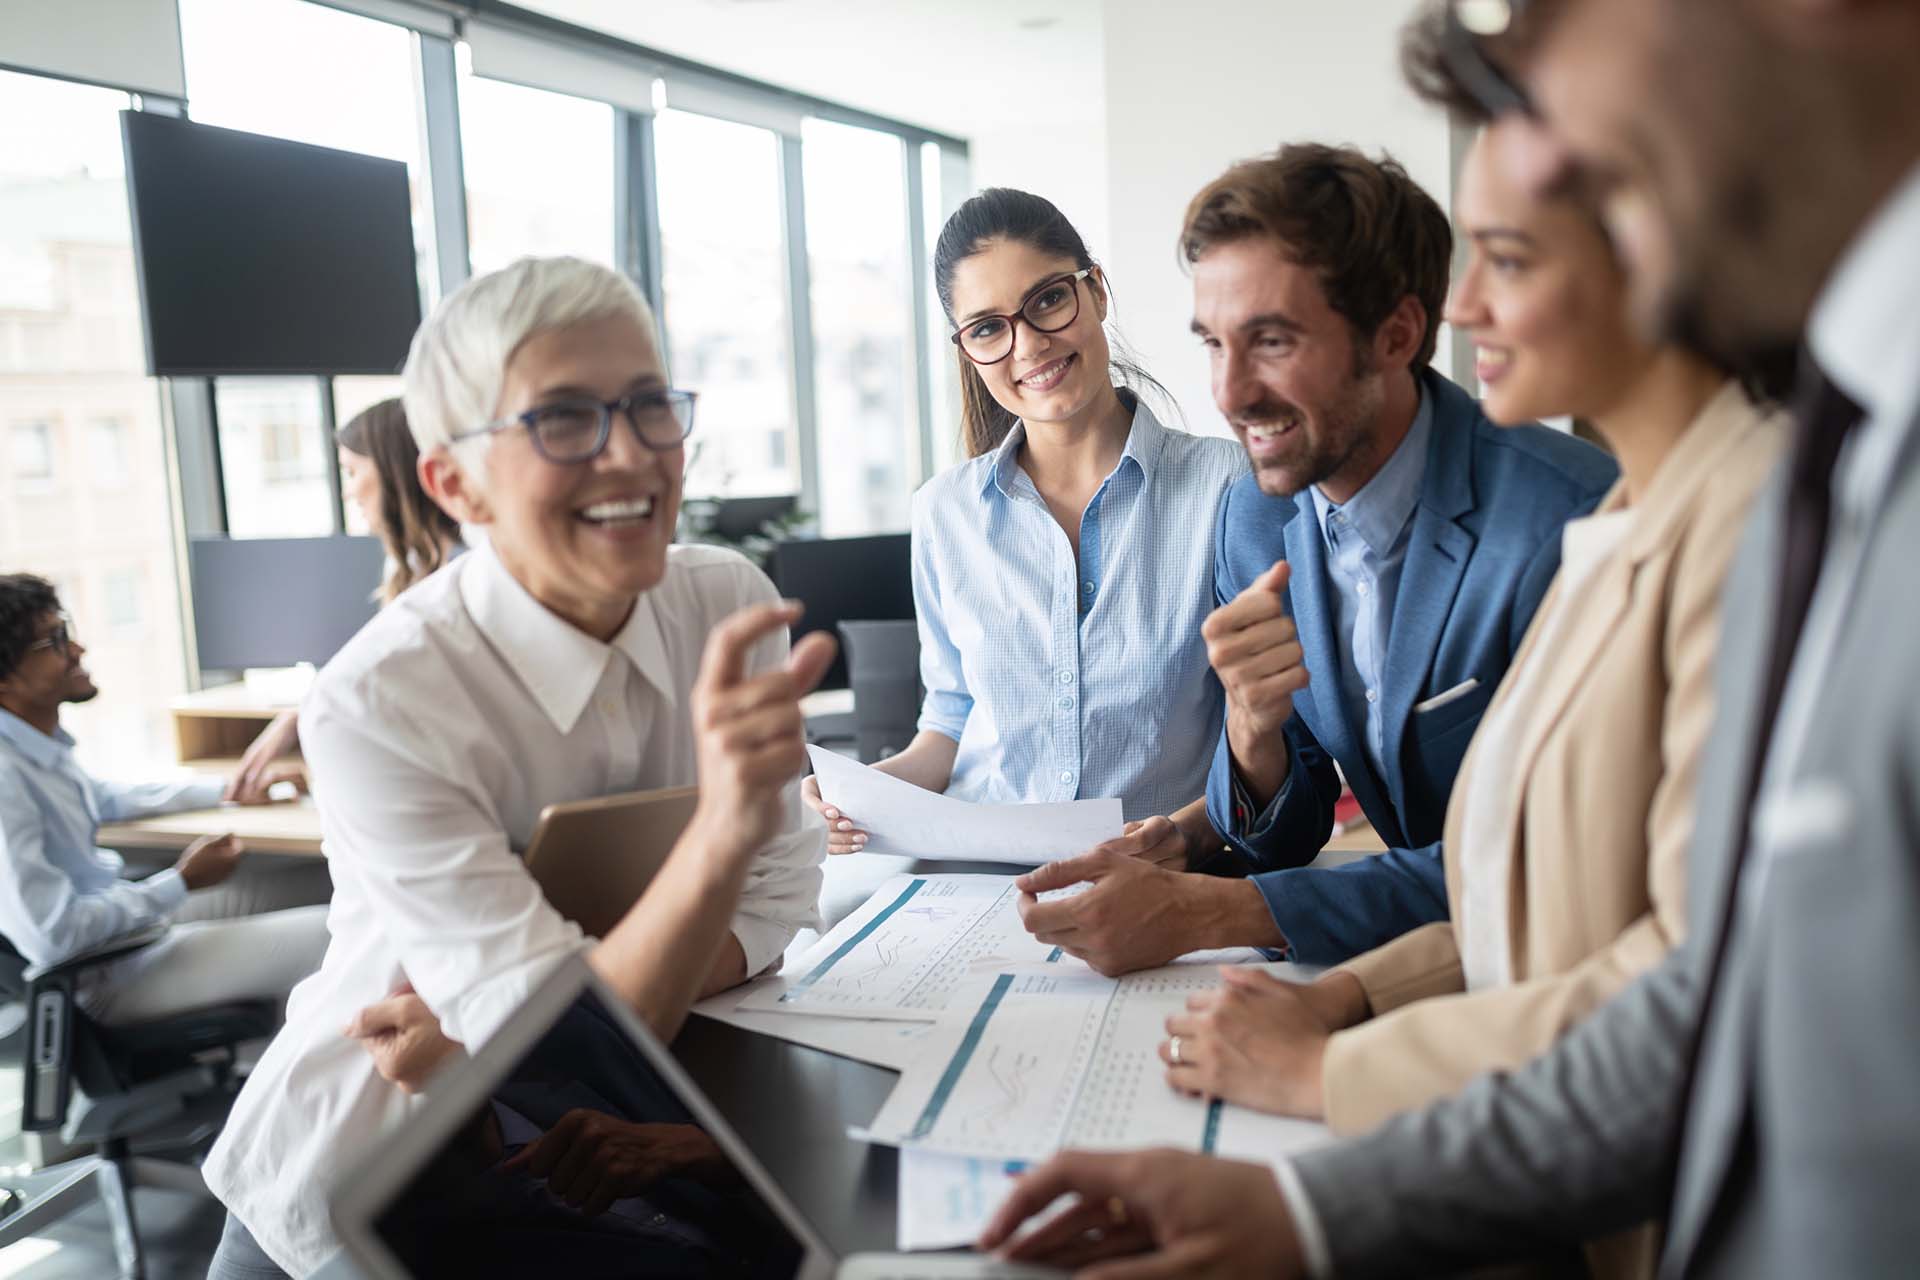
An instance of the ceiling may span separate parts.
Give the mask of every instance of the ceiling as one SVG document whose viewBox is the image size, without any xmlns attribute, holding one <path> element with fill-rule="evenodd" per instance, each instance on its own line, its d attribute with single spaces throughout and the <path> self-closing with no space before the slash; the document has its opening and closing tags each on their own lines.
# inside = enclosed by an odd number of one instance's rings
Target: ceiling
<svg viewBox="0 0 1920 1280">
<path fill-rule="evenodd" d="M 964 138 L 1018 129 L 1023 122 L 1043 122 L 1050 127 L 1094 121 L 1104 115 L 1103 32 L 1100 0 L 737 0 L 519 0 L 523 7 L 720 68 Z"/>
</svg>

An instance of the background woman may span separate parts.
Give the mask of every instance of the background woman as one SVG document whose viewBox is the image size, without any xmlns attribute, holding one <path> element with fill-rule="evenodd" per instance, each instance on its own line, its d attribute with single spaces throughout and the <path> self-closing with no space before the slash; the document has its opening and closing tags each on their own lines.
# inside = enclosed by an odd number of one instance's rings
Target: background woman
<svg viewBox="0 0 1920 1280">
<path fill-rule="evenodd" d="M 1192 436 L 1163 426 L 1138 391 L 1165 392 L 1142 371 L 1114 354 L 1104 325 L 1112 303 L 1108 282 L 1075 229 L 1048 200 L 1022 191 L 989 188 L 965 202 L 949 220 L 935 248 L 934 276 L 960 362 L 966 461 L 932 479 L 913 498 L 912 564 L 925 700 L 917 734 L 906 749 L 875 767 L 918 785 L 971 801 L 1030 802 L 1117 796 L 1129 821 L 1129 850 L 1184 869 L 1190 852 L 1217 846 L 1201 798 L 1224 712 L 1221 689 L 1209 666 L 1199 626 L 1212 607 L 1213 516 L 1221 495 L 1248 464 L 1235 440 Z M 825 807 L 811 779 L 806 796 L 828 818 L 830 852 L 854 852 L 866 843 L 856 817 Z"/>
<path fill-rule="evenodd" d="M 408 426 L 399 397 L 376 403 L 353 417 L 335 433 L 344 498 L 355 506 L 372 533 L 381 539 L 386 552 L 386 573 L 375 594 L 383 607 L 416 582 L 438 569 L 462 550 L 460 525 L 423 492 L 416 472 L 419 453 Z M 297 709 L 283 712 L 258 736 L 243 755 L 225 799 L 251 804 L 264 799 L 267 766 L 297 746 Z"/>
</svg>

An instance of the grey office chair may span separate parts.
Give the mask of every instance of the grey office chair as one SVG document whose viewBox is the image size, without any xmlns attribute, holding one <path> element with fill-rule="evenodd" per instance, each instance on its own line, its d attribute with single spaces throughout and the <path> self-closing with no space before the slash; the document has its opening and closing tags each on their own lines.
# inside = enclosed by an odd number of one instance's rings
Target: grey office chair
<svg viewBox="0 0 1920 1280">
<path fill-rule="evenodd" d="M 854 726 L 858 758 L 868 764 L 904 749 L 914 736 L 921 703 L 917 625 L 913 620 L 881 621 L 842 621 L 838 627 L 846 653 L 849 684 L 854 694 Z"/>
<path fill-rule="evenodd" d="M 96 1153 L 44 1169 L 13 1189 L 0 1222 L 0 1248 L 27 1237 L 98 1196 L 107 1210 L 121 1275 L 137 1280 L 145 1273 L 130 1192 L 141 1184 L 208 1195 L 193 1156 L 223 1121 L 240 1084 L 233 1068 L 238 1045 L 274 1034 L 279 1022 L 277 1001 L 235 1001 L 139 1024 L 105 1027 L 88 1018 L 74 998 L 76 980 L 83 971 L 151 945 L 165 933 L 159 928 L 117 940 L 55 966 L 30 966 L 6 939 L 0 939 L 0 998 L 25 1012 L 16 1030 L 0 1044 L 18 1042 L 23 1075 L 22 1129 L 31 1132 L 57 1131 L 68 1144 L 93 1144 Z M 157 1159 L 156 1152 L 184 1154 L 187 1159 Z"/>
</svg>

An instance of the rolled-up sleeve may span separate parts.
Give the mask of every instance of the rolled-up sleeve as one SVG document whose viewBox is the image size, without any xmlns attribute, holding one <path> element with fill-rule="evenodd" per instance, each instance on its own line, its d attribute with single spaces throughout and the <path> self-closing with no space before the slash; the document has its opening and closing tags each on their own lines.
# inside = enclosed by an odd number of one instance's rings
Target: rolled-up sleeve
<svg viewBox="0 0 1920 1280">
<path fill-rule="evenodd" d="M 917 727 L 960 741 L 974 702 L 966 684 L 959 651 L 951 640 L 933 549 L 936 534 L 927 510 L 924 490 L 914 498 L 911 537 L 911 575 L 920 644 L 920 670 L 925 696 Z"/>
<path fill-rule="evenodd" d="M 326 783 L 319 793 L 325 851 L 336 879 L 351 878 L 376 914 L 409 982 L 440 1021 L 447 1036 L 472 1048 L 485 1041 L 561 961 L 591 945 L 578 926 L 554 911 L 514 851 L 491 807 L 473 784 L 451 779 L 409 748 L 395 726 L 406 722 L 402 708 L 356 708 L 339 703 L 321 687 L 307 702 L 299 727 L 308 766 Z"/>
<path fill-rule="evenodd" d="M 164 922 L 179 909 L 188 891 L 178 872 L 168 869 L 140 882 L 114 881 L 94 892 L 80 892 L 72 878 L 47 858 L 45 823 L 33 799 L 19 781 L 0 770 L 0 931 L 31 964 L 53 964 L 131 931 Z"/>
</svg>

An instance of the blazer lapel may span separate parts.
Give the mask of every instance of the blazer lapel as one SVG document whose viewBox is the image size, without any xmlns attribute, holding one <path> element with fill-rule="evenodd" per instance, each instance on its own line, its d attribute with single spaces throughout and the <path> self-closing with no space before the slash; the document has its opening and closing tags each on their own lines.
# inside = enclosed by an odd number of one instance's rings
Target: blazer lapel
<svg viewBox="0 0 1920 1280">
<path fill-rule="evenodd" d="M 1310 678 L 1307 690 L 1295 698 L 1296 710 L 1304 698 L 1312 701 L 1313 711 L 1305 718 L 1318 741 L 1331 754 L 1344 762 L 1352 756 L 1356 742 L 1350 733 L 1340 689 L 1340 669 L 1328 584 L 1328 568 L 1322 538 L 1308 494 L 1298 495 L 1299 512 L 1285 527 L 1285 547 L 1291 570 L 1287 595 Z"/>
<path fill-rule="evenodd" d="M 1419 506 L 1415 515 L 1392 618 L 1384 680 L 1383 742 L 1403 744 L 1413 705 L 1419 700 L 1477 539 L 1456 520 L 1473 507 L 1470 429 L 1453 420 L 1444 403 L 1436 405 L 1433 435 Z M 1403 799 L 1398 751 L 1388 754 L 1389 776 L 1385 781 L 1398 802 Z"/>
</svg>

